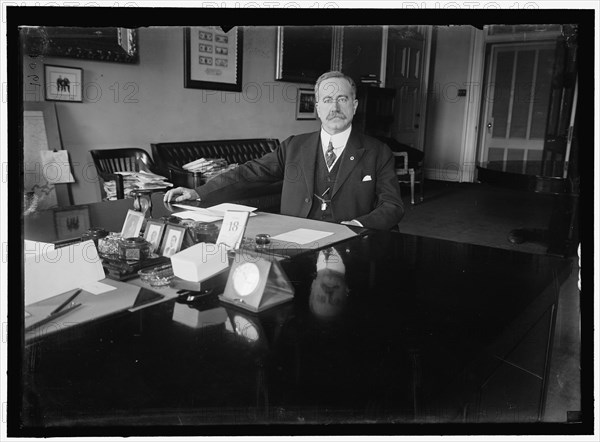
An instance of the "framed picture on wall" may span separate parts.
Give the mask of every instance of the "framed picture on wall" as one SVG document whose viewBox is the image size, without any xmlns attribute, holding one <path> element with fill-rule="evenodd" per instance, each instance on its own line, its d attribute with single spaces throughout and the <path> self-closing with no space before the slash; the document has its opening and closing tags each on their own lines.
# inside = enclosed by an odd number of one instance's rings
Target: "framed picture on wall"
<svg viewBox="0 0 600 442">
<path fill-rule="evenodd" d="M 184 88 L 191 88 L 221 90 L 241 92 L 242 88 L 243 35 L 243 27 L 212 26 L 190 27 L 184 28 Z"/>
<path fill-rule="evenodd" d="M 316 113 L 315 100 L 315 93 L 313 89 L 298 89 L 297 95 L 296 110 L 296 120 L 315 120 L 317 117 Z"/>
<path fill-rule="evenodd" d="M 50 101 L 82 102 L 83 78 L 83 69 L 74 67 L 51 65 L 44 64 L 44 78 L 45 100 Z"/>
<path fill-rule="evenodd" d="M 314 84 L 319 76 L 337 66 L 338 61 L 333 57 L 332 42 L 334 38 L 334 26 L 278 26 L 277 33 L 277 54 L 275 80 Z"/>
</svg>

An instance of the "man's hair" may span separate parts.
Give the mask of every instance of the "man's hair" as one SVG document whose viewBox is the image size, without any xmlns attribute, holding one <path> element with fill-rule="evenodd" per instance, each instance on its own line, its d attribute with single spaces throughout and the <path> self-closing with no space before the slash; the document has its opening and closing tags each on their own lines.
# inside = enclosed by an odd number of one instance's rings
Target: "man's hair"
<svg viewBox="0 0 600 442">
<path fill-rule="evenodd" d="M 327 79 L 334 78 L 342 78 L 346 80 L 350 84 L 354 100 L 356 97 L 357 93 L 355 84 L 352 78 L 339 71 L 330 71 L 321 75 L 317 80 L 314 87 L 316 100 L 318 101 L 318 90 L 322 82 Z"/>
</svg>

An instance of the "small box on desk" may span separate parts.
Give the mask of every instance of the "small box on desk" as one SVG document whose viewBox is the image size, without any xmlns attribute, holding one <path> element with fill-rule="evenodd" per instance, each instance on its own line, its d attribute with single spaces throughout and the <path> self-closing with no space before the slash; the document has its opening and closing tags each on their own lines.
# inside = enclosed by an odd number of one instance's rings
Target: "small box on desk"
<svg viewBox="0 0 600 442">
<path fill-rule="evenodd" d="M 213 287 L 227 279 L 229 266 L 229 260 L 227 250 L 224 246 L 210 243 L 199 243 L 171 256 L 171 261 L 173 272 L 175 276 L 171 282 L 171 286 L 177 288 L 198 291 Z"/>
<path fill-rule="evenodd" d="M 220 273 L 201 281 L 189 281 L 176 276 L 174 276 L 170 283 L 170 287 L 180 290 L 185 290 L 198 292 L 215 288 L 224 288 L 227 282 L 229 272 L 229 268 L 225 268 Z"/>
</svg>

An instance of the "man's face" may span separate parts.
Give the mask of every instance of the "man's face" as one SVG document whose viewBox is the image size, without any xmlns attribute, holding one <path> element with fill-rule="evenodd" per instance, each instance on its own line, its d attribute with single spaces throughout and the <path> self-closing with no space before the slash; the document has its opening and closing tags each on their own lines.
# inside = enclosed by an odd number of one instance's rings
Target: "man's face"
<svg viewBox="0 0 600 442">
<path fill-rule="evenodd" d="M 358 102 L 353 95 L 351 86 L 347 80 L 343 78 L 330 78 L 321 82 L 318 89 L 318 100 L 316 104 L 318 115 L 326 132 L 333 135 L 342 132 L 347 129 L 350 125 L 358 105 Z"/>
</svg>

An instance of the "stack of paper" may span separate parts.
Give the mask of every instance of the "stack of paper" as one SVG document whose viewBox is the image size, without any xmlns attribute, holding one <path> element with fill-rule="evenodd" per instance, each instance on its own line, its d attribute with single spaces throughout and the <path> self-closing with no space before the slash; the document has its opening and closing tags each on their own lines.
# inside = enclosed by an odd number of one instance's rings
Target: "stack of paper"
<svg viewBox="0 0 600 442">
<path fill-rule="evenodd" d="M 227 203 L 222 203 L 208 208 L 204 208 L 183 204 L 173 204 L 174 206 L 188 210 L 181 212 L 176 212 L 172 215 L 185 219 L 190 219 L 202 222 L 211 222 L 223 219 L 227 211 L 236 211 L 253 212 L 258 208 L 239 204 Z M 255 216 L 255 214 L 251 212 L 250 216 Z"/>
<path fill-rule="evenodd" d="M 203 178 L 208 180 L 224 172 L 237 167 L 237 164 L 228 165 L 225 159 L 209 159 L 202 158 L 183 165 L 182 168 L 187 171 L 197 173 L 201 173 Z"/>
<path fill-rule="evenodd" d="M 123 175 L 124 189 L 125 196 L 127 196 L 134 190 L 148 190 L 161 189 L 174 186 L 163 176 L 144 171 L 134 172 L 127 171 L 125 172 L 115 172 L 121 175 Z M 104 182 L 104 188 L 108 199 L 116 199 L 116 184 L 114 180 Z"/>
<path fill-rule="evenodd" d="M 201 158 L 183 165 L 182 168 L 190 172 L 195 172 L 206 173 L 215 169 L 221 169 L 227 166 L 226 160 L 222 159 L 209 159 Z"/>
</svg>

